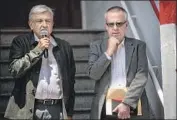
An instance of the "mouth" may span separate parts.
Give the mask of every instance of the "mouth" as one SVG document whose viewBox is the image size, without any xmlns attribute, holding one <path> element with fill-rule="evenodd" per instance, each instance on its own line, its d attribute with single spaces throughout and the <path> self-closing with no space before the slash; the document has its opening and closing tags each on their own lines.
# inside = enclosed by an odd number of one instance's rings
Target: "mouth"
<svg viewBox="0 0 177 120">
<path fill-rule="evenodd" d="M 112 33 L 113 36 L 120 36 L 120 33 Z"/>
</svg>

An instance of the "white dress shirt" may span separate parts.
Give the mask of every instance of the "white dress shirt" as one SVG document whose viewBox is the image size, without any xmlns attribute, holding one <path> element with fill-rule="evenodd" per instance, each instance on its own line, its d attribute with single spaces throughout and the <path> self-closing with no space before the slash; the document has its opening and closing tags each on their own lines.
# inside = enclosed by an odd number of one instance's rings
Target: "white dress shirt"
<svg viewBox="0 0 177 120">
<path fill-rule="evenodd" d="M 117 50 L 113 55 L 112 57 L 111 57 L 106 54 L 107 57 L 110 61 L 111 59 L 111 75 L 110 88 L 126 87 L 126 77 L 125 62 L 125 52 L 124 39 L 123 41 L 119 46 Z"/>
<path fill-rule="evenodd" d="M 48 58 L 44 58 L 44 56 L 42 56 L 42 62 L 40 71 L 38 84 L 36 92 L 35 98 L 40 99 L 61 99 L 63 97 L 62 86 L 62 79 L 61 81 L 60 76 L 57 63 L 55 59 L 52 51 L 54 46 L 56 46 L 57 45 L 53 38 L 51 38 L 51 42 L 48 49 Z M 38 39 L 35 35 L 35 40 L 38 41 Z"/>
</svg>

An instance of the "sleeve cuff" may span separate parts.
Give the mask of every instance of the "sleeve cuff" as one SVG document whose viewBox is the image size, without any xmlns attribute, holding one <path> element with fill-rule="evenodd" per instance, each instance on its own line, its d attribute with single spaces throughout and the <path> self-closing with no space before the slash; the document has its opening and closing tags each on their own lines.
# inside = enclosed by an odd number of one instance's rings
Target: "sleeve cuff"
<svg viewBox="0 0 177 120">
<path fill-rule="evenodd" d="M 129 104 L 125 101 L 121 102 L 124 103 L 126 105 L 127 105 L 132 109 L 136 109 L 136 106 L 131 105 Z"/>
<path fill-rule="evenodd" d="M 33 62 L 35 58 L 38 58 L 43 52 L 43 50 L 36 46 L 33 50 L 31 50 L 29 54 L 28 54 L 30 58 L 30 62 L 31 60 Z"/>
<path fill-rule="evenodd" d="M 32 51 L 33 51 L 33 53 L 37 55 L 37 56 L 41 54 L 42 54 L 43 50 L 36 46 Z"/>
<path fill-rule="evenodd" d="M 105 54 L 108 60 L 111 60 L 111 58 L 105 51 L 104 55 Z"/>
</svg>

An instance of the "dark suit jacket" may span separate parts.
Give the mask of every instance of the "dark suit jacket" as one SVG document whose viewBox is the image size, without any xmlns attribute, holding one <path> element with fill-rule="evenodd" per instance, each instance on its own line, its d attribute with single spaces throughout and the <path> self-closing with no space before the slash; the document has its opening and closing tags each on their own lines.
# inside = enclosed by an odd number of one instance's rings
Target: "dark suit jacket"
<svg viewBox="0 0 177 120">
<path fill-rule="evenodd" d="M 11 45 L 9 59 L 10 57 L 10 62 L 9 69 L 12 75 L 14 76 L 15 80 L 15 85 L 6 110 L 5 115 L 6 118 L 19 119 L 31 119 L 33 115 L 35 93 L 38 81 L 41 66 L 43 51 L 37 47 L 37 43 L 34 39 L 34 35 L 33 33 L 29 33 L 29 34 L 17 36 L 17 37 L 13 39 L 13 41 Z M 57 44 L 58 45 L 53 48 L 53 53 L 59 67 L 59 71 L 61 74 L 61 78 L 62 80 L 64 100 L 67 113 L 70 117 L 71 115 L 72 117 L 74 104 L 75 96 L 74 86 L 75 80 L 74 81 L 75 74 L 75 64 L 73 56 L 73 52 L 71 46 L 66 41 L 56 38 L 53 36 Z"/>
<path fill-rule="evenodd" d="M 125 60 L 126 66 L 126 75 L 127 85 L 125 86 L 129 87 L 128 91 L 123 101 L 124 103 L 129 105 L 134 110 L 137 106 L 138 101 L 141 96 L 143 97 L 142 100 L 143 108 L 143 113 L 148 112 L 145 110 L 148 110 L 147 106 L 148 106 L 147 98 L 145 98 L 146 95 L 144 91 L 144 88 L 148 78 L 148 64 L 146 54 L 146 44 L 142 41 L 131 38 L 126 37 L 124 42 L 125 46 L 125 50 L 126 62 Z M 108 89 L 110 81 L 111 69 L 111 61 L 107 59 L 106 55 L 103 53 L 106 51 L 107 45 L 107 39 L 103 39 L 105 40 L 99 40 L 92 43 L 91 43 L 90 47 L 89 58 L 89 64 L 88 71 L 89 75 L 92 79 L 96 80 L 95 89 L 95 96 L 93 100 L 91 114 L 91 119 L 100 119 L 101 112 L 103 105 L 106 93 Z"/>
</svg>

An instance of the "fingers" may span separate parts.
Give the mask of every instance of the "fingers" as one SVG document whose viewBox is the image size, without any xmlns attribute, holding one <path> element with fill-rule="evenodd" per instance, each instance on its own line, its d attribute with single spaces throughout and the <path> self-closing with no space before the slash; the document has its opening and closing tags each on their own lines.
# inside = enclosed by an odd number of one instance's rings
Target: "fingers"
<svg viewBox="0 0 177 120">
<path fill-rule="evenodd" d="M 130 113 L 127 111 L 121 111 L 119 112 L 117 117 L 120 119 L 129 119 L 130 117 Z"/>
<path fill-rule="evenodd" d="M 113 41 L 113 42 L 118 45 L 123 41 L 115 37 L 111 37 L 110 36 L 109 41 Z"/>
<path fill-rule="evenodd" d="M 50 43 L 49 39 L 44 39 L 43 41 L 42 39 L 42 43 L 46 49 L 47 48 L 49 47 L 49 41 Z"/>
<path fill-rule="evenodd" d="M 120 119 L 129 119 L 130 117 L 130 108 L 126 105 L 125 105 L 122 103 L 119 104 L 117 110 L 118 108 L 117 112 L 118 111 L 117 117 Z"/>
<path fill-rule="evenodd" d="M 118 39 L 114 37 L 110 37 L 108 41 L 113 43 L 114 44 L 119 44 L 119 40 Z"/>
<path fill-rule="evenodd" d="M 109 42 L 107 44 L 107 48 L 106 53 L 110 56 L 112 56 L 117 49 L 118 47 L 119 42 L 118 41 L 115 37 L 110 37 L 107 42 Z"/>
<path fill-rule="evenodd" d="M 45 37 L 40 39 L 39 40 L 38 45 L 42 50 L 47 49 L 48 49 L 50 42 L 49 38 Z"/>
</svg>

